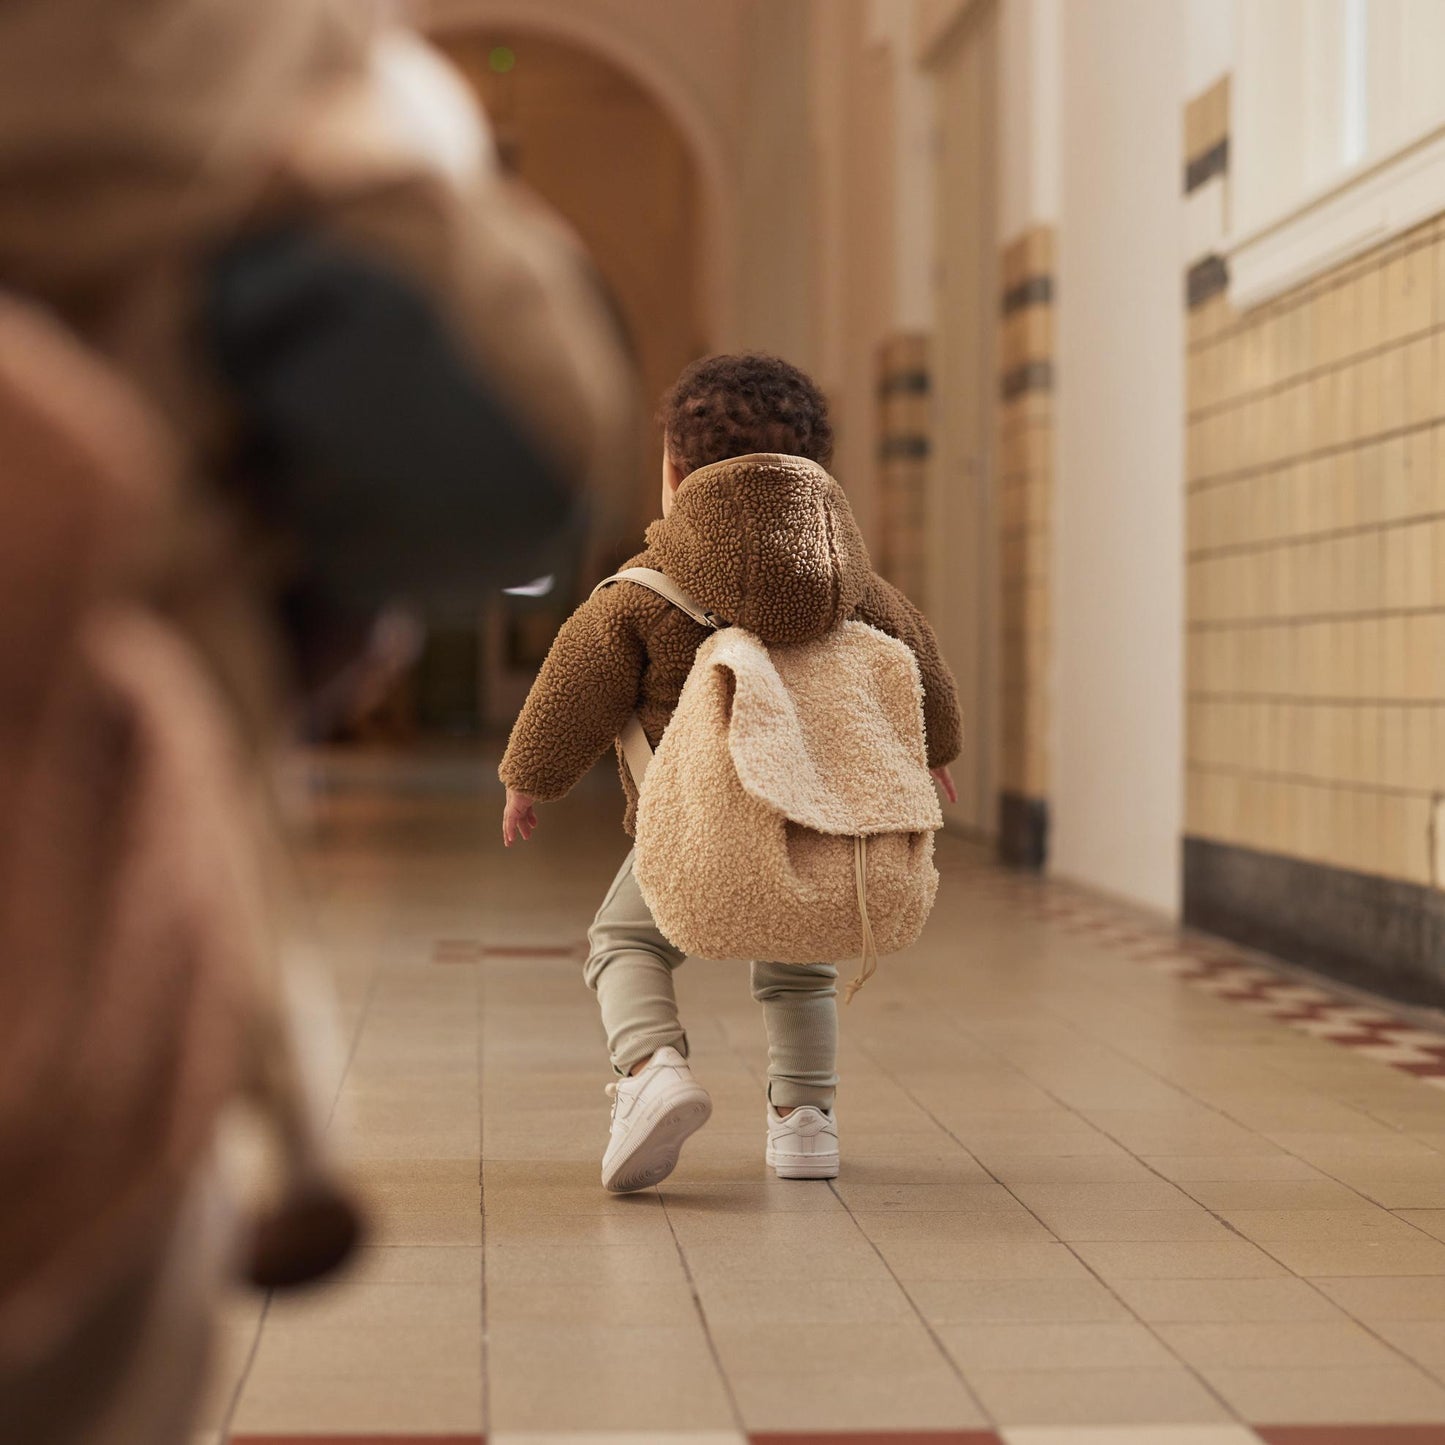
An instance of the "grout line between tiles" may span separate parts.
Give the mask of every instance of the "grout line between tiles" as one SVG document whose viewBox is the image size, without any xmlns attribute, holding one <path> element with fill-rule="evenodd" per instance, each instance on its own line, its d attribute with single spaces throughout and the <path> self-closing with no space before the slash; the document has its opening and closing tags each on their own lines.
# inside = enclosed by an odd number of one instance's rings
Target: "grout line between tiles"
<svg viewBox="0 0 1445 1445">
<path fill-rule="evenodd" d="M 243 1392 L 258 1353 L 263 1329 L 274 1297 L 274 1292 L 268 1291 L 257 1319 L 256 1328 L 249 1349 L 226 1408 L 218 1425 L 217 1436 L 222 1445 L 229 1441 Z"/>
<path fill-rule="evenodd" d="M 684 1273 L 694 1306 L 716 1371 L 726 1394 L 734 1424 L 744 1440 L 749 1438 L 740 1404 L 716 1343 L 700 1293 L 698 1285 L 668 1209 L 666 1197 L 659 1188 L 655 1188 Z"/>
<path fill-rule="evenodd" d="M 1335 360 L 1322 363 L 1252 390 L 1237 393 L 1186 412 L 1186 424 L 1210 420 L 1257 402 L 1278 398 L 1295 388 L 1308 385 L 1327 376 L 1344 374 L 1361 362 L 1380 359 L 1392 353 L 1406 351 L 1411 347 L 1445 333 L 1445 325 L 1432 322 L 1428 326 L 1350 353 Z"/>
</svg>

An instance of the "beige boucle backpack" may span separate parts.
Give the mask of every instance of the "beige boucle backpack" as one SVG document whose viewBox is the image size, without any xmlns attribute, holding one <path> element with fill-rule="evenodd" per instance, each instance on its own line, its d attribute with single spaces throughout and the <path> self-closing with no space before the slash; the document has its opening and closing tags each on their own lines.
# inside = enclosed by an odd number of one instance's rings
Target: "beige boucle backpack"
<svg viewBox="0 0 1445 1445">
<path fill-rule="evenodd" d="M 759 959 L 787 963 L 836 962 L 862 956 L 861 974 L 846 988 L 847 1001 L 874 974 L 878 955 L 901 950 L 918 938 L 938 890 L 932 840 L 943 819 L 927 764 L 919 668 L 908 646 L 863 622 L 846 621 L 815 641 L 770 647 L 748 630 L 724 625 L 661 572 L 634 567 L 605 580 L 600 587 L 627 580 L 654 591 L 716 633 L 699 648 L 676 710 L 654 756 L 638 718 L 631 719 L 621 735 L 624 757 L 639 791 L 634 873 L 659 929 L 679 950 L 702 957 Z"/>
</svg>

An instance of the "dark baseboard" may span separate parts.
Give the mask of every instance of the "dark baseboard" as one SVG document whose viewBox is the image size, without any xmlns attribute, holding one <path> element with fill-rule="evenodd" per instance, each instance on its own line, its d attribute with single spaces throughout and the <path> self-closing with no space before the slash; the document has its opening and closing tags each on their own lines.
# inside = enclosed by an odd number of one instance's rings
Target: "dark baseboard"
<svg viewBox="0 0 1445 1445">
<path fill-rule="evenodd" d="M 1002 861 L 1011 866 L 1041 871 L 1047 858 L 1048 827 L 1048 805 L 1046 800 L 1030 798 L 1019 794 L 1005 792 L 1000 795 L 999 828 L 999 854 Z"/>
<path fill-rule="evenodd" d="M 1445 1007 L 1445 894 L 1430 888 L 1186 836 L 1183 863 L 1184 920 L 1187 925 L 1275 955 L 1350 984 L 1412 1004 Z"/>
</svg>

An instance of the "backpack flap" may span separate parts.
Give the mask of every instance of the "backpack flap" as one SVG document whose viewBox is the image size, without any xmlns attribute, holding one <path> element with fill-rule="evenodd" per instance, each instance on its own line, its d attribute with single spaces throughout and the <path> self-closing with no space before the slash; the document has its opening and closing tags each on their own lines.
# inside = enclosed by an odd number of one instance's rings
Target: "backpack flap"
<svg viewBox="0 0 1445 1445">
<path fill-rule="evenodd" d="M 848 622 L 816 642 L 770 648 L 740 628 L 723 631 L 700 648 L 695 669 L 724 669 L 732 674 L 733 694 L 727 746 L 739 781 L 748 794 L 794 823 L 826 835 L 845 836 L 932 832 L 942 826 L 942 813 L 927 765 L 922 709 L 922 684 L 915 659 L 906 645 L 862 622 Z"/>
</svg>

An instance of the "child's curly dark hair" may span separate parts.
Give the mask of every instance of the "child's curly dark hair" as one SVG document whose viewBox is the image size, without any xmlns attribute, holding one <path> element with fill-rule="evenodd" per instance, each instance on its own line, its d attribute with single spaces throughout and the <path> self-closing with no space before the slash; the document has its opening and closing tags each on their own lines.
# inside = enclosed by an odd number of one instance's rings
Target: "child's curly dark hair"
<svg viewBox="0 0 1445 1445">
<path fill-rule="evenodd" d="M 804 456 L 826 467 L 832 458 L 833 436 L 827 401 L 820 388 L 806 373 L 779 358 L 760 352 L 705 357 L 689 365 L 662 399 L 657 417 L 666 437 L 669 454 L 683 476 L 703 466 L 732 457 L 765 452 Z"/>
</svg>

